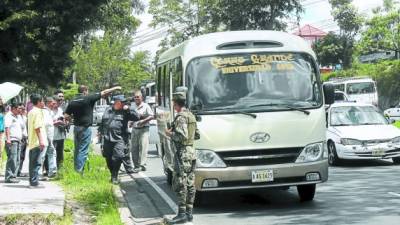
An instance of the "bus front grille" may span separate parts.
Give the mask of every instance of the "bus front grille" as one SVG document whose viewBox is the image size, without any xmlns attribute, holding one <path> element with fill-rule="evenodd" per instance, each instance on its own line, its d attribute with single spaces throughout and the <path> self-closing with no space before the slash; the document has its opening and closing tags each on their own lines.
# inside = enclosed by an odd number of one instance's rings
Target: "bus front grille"
<svg viewBox="0 0 400 225">
<path fill-rule="evenodd" d="M 218 154 L 222 159 L 228 167 L 247 166 L 254 166 L 269 165 L 290 163 L 294 163 L 303 148 L 304 147 L 296 147 L 292 148 L 266 149 L 248 150 L 228 151 L 218 152 Z"/>
</svg>

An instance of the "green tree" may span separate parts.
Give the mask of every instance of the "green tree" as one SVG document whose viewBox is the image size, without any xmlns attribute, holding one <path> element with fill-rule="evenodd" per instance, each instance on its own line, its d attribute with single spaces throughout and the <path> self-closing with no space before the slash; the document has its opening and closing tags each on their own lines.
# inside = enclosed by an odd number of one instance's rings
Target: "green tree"
<svg viewBox="0 0 400 225">
<path fill-rule="evenodd" d="M 294 12 L 298 18 L 303 9 L 299 0 L 278 1 L 272 0 L 266 0 L 262 1 L 256 0 L 243 1 L 237 0 L 189 0 L 185 1 L 179 0 L 150 0 L 149 13 L 153 15 L 153 20 L 151 24 L 154 27 L 167 27 L 167 37 L 162 43 L 161 49 L 165 49 L 170 46 L 174 46 L 192 37 L 211 32 L 231 30 L 260 29 L 284 30 L 286 27 L 285 19 L 289 18 Z"/>
<path fill-rule="evenodd" d="M 0 5 L 0 82 L 7 80 L 22 81 L 29 83 L 36 82 L 42 86 L 50 85 L 54 86 L 62 80 L 63 70 L 72 63 L 69 53 L 73 49 L 76 38 L 82 35 L 98 29 L 129 32 L 133 32 L 139 23 L 139 21 L 133 17 L 132 11 L 134 8 L 141 9 L 140 0 L 54 0 L 50 1 L 34 0 L 1 0 Z"/>
<path fill-rule="evenodd" d="M 318 41 L 313 45 L 313 49 L 316 53 L 320 64 L 323 66 L 329 66 L 339 64 L 341 64 L 341 60 L 343 53 L 344 49 L 343 48 L 343 40 L 340 35 L 338 35 L 332 32 L 329 32 L 324 38 Z"/>
<path fill-rule="evenodd" d="M 84 84 L 93 90 L 100 90 L 115 84 L 123 86 L 124 90 L 130 90 L 139 85 L 141 80 L 149 78 L 150 74 L 149 69 L 149 62 L 147 53 L 142 52 L 138 52 L 132 55 L 130 51 L 131 39 L 129 36 L 123 34 L 113 33 L 107 33 L 102 37 L 92 37 L 87 47 L 80 44 L 76 45 L 71 54 L 74 64 L 65 70 L 66 77 L 70 80 L 73 73 L 76 73 L 76 79 L 79 84 Z"/>
<path fill-rule="evenodd" d="M 385 14 L 377 14 L 366 23 L 366 30 L 362 33 L 362 37 L 357 46 L 360 53 L 362 54 L 381 51 L 394 51 L 396 54 L 396 58 L 399 59 L 400 57 L 400 9 L 393 9 Z"/>
<path fill-rule="evenodd" d="M 340 58 L 342 62 L 343 68 L 348 68 L 351 66 L 355 40 L 355 36 L 359 33 L 363 23 L 363 17 L 359 14 L 357 9 L 351 4 L 353 0 L 329 0 L 333 10 L 331 12 L 340 29 L 340 39 L 344 41 L 342 41 L 342 50 L 343 48 L 342 54 Z"/>
</svg>

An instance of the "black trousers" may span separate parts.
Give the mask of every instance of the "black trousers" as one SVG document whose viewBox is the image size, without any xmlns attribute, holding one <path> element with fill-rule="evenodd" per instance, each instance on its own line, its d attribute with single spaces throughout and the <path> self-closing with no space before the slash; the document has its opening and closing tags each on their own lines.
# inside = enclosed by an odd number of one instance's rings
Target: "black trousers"
<svg viewBox="0 0 400 225">
<path fill-rule="evenodd" d="M 20 158 L 20 162 L 19 166 L 20 164 L 18 171 L 17 176 L 20 176 L 21 174 L 22 169 L 26 154 L 27 142 L 27 138 L 23 138 L 21 142 L 21 147 Z"/>
<path fill-rule="evenodd" d="M 54 147 L 56 151 L 56 160 L 57 168 L 63 167 L 62 166 L 64 159 L 64 139 L 60 139 L 62 140 L 54 140 L 53 143 Z"/>
<path fill-rule="evenodd" d="M 125 143 L 121 142 L 109 142 L 111 141 L 104 140 L 103 151 L 103 156 L 105 157 L 108 169 L 109 169 L 112 178 L 116 178 L 118 177 L 118 173 L 120 169 L 124 156 L 125 148 L 126 148 Z"/>
</svg>

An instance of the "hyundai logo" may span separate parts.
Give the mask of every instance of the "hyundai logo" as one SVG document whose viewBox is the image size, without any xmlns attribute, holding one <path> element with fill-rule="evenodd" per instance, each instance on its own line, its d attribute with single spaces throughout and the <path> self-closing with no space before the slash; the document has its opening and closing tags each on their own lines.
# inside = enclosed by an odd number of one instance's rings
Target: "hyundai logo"
<svg viewBox="0 0 400 225">
<path fill-rule="evenodd" d="M 253 133 L 250 137 L 250 141 L 254 142 L 255 143 L 261 143 L 269 141 L 270 137 L 271 136 L 267 133 L 263 132 L 255 132 L 257 133 Z"/>
</svg>

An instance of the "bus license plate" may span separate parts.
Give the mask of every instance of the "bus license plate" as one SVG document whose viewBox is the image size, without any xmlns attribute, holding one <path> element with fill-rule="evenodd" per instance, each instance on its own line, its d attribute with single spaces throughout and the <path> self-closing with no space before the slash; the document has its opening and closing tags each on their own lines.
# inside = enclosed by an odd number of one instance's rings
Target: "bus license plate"
<svg viewBox="0 0 400 225">
<path fill-rule="evenodd" d="M 372 155 L 375 156 L 381 156 L 385 154 L 383 153 L 385 153 L 383 149 L 375 149 L 377 150 L 372 150 Z"/>
<path fill-rule="evenodd" d="M 274 179 L 273 175 L 273 171 L 272 169 L 270 170 L 264 170 L 256 171 L 252 171 L 252 181 L 253 183 L 262 182 L 266 182 L 273 181 Z"/>
</svg>

